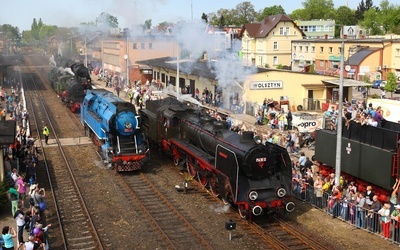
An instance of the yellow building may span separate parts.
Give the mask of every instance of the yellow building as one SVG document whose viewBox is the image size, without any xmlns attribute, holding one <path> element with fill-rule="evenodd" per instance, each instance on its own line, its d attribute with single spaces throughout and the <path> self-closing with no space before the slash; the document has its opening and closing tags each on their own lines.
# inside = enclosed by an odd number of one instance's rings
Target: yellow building
<svg viewBox="0 0 400 250">
<path fill-rule="evenodd" d="M 288 16 L 281 14 L 276 15 L 266 16 L 261 22 L 245 24 L 242 33 L 242 59 L 244 64 L 248 66 L 251 65 L 259 67 L 274 68 L 279 66 L 286 67 L 290 67 L 291 63 L 291 41 L 300 39 L 305 35 L 293 21 Z"/>
<path fill-rule="evenodd" d="M 333 76 L 339 76 L 340 72 L 340 66 L 342 41 L 344 44 L 344 77 L 354 79 L 360 81 L 364 81 L 367 77 L 371 82 L 375 80 L 385 80 L 388 72 L 393 72 L 400 78 L 400 41 L 396 39 L 381 39 L 377 38 L 371 39 L 363 38 L 365 39 L 317 39 L 297 40 L 292 42 L 292 70 L 297 71 L 309 71 L 308 66 L 313 65 L 315 72 L 319 74 Z M 311 46 L 311 51 L 304 49 Z"/>
<path fill-rule="evenodd" d="M 194 98 L 196 88 L 200 93 L 200 99 L 203 91 L 206 87 L 214 95 L 221 94 L 221 107 L 228 109 L 233 109 L 234 103 L 243 103 L 243 113 L 255 115 L 265 99 L 272 99 L 280 104 L 287 105 L 283 108 L 290 108 L 294 111 L 301 110 L 315 111 L 325 110 L 332 104 L 338 104 L 339 100 L 339 78 L 315 74 L 273 69 L 255 68 L 255 72 L 247 74 L 241 82 L 235 80 L 225 83 L 217 80 L 217 73 L 209 68 L 210 66 L 209 62 L 204 61 L 186 60 L 179 61 L 180 68 L 178 93 L 187 86 L 190 90 L 189 92 Z M 170 57 L 139 61 L 139 63 L 151 67 L 153 71 L 153 78 L 160 76 L 161 81 L 176 92 L 177 60 Z M 343 97 L 350 101 L 352 96 L 352 88 L 364 84 L 356 80 L 345 79 L 343 84 L 344 88 Z"/>
</svg>

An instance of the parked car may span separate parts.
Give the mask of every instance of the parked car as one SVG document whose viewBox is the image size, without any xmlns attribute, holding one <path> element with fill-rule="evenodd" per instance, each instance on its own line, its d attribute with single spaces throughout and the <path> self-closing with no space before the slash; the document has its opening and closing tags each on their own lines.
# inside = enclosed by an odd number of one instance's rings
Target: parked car
<svg viewBox="0 0 400 250">
<path fill-rule="evenodd" d="M 384 88 L 384 87 L 386 83 L 386 81 L 380 80 L 375 80 L 372 84 L 372 88 L 378 89 L 379 88 Z"/>
<path fill-rule="evenodd" d="M 399 94 L 400 94 L 400 84 L 397 84 L 397 88 L 394 92 L 394 93 Z"/>
<path fill-rule="evenodd" d="M 387 81 L 382 81 L 379 86 L 380 89 L 384 89 L 385 85 L 386 85 Z"/>
</svg>

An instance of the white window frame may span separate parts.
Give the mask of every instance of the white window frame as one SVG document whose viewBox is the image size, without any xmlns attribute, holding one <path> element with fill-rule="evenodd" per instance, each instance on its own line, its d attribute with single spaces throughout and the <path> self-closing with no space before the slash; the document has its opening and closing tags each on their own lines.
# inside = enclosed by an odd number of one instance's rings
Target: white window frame
<svg viewBox="0 0 400 250">
<path fill-rule="evenodd" d="M 273 65 L 278 65 L 279 64 L 278 57 L 279 56 L 273 56 Z"/>
</svg>

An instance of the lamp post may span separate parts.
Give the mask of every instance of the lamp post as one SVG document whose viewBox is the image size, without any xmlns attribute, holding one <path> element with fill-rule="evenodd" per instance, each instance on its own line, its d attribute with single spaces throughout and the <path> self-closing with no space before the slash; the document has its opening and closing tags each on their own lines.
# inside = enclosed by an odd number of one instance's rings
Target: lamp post
<svg viewBox="0 0 400 250">
<path fill-rule="evenodd" d="M 126 55 L 124 57 L 126 61 L 126 71 L 127 75 L 126 80 L 126 84 L 129 85 L 130 78 L 129 75 L 129 44 L 128 33 L 128 29 L 126 29 Z"/>
<path fill-rule="evenodd" d="M 179 84 L 180 70 L 179 65 L 180 67 L 179 63 L 180 65 L 179 60 L 180 59 L 179 52 L 179 45 L 177 42 L 177 70 L 176 85 L 176 93 L 178 97 L 179 91 Z"/>
<path fill-rule="evenodd" d="M 85 48 L 84 46 L 85 52 L 85 66 L 87 69 L 87 39 L 85 36 Z"/>
<path fill-rule="evenodd" d="M 342 38 L 341 49 L 341 63 L 340 74 L 339 95 L 339 105 L 338 109 L 337 126 L 337 140 L 336 151 L 335 172 L 335 185 L 338 186 L 340 185 L 341 163 L 341 155 L 342 133 L 342 124 L 343 102 L 343 96 L 344 66 L 344 41 Z"/>
</svg>

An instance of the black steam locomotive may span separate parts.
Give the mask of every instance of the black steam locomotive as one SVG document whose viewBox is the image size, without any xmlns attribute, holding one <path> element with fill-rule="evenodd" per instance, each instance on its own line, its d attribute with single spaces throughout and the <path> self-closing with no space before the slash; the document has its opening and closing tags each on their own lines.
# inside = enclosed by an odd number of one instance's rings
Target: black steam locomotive
<svg viewBox="0 0 400 250">
<path fill-rule="evenodd" d="M 49 76 L 51 85 L 61 99 L 68 107 L 73 112 L 79 111 L 80 107 L 80 104 L 85 96 L 85 90 L 92 88 L 92 84 L 90 74 L 88 68 L 81 63 L 73 63 L 69 62 L 69 66 L 65 67 L 61 66 L 59 67 L 54 67 L 51 71 Z M 61 63 L 64 65 L 68 62 L 61 61 L 56 63 Z"/>
<path fill-rule="evenodd" d="M 287 151 L 283 148 L 274 144 L 261 145 L 261 139 L 254 136 L 254 132 L 245 132 L 241 135 L 229 130 L 226 123 L 212 118 L 200 108 L 184 105 L 174 98 L 170 97 L 160 100 L 146 101 L 146 109 L 141 110 L 142 125 L 149 139 L 172 157 L 175 165 L 185 168 L 191 177 L 197 177 L 200 184 L 209 188 L 213 194 L 237 206 L 241 217 L 250 219 L 252 215 L 261 215 L 265 213 L 280 211 L 293 211 L 294 203 L 287 201 L 291 185 L 291 161 Z"/>
<path fill-rule="evenodd" d="M 400 178 L 399 174 L 400 168 L 400 124 L 388 121 L 382 123 L 382 127 L 377 127 L 362 125 L 352 120 L 347 128 L 344 121 L 343 123 L 341 149 L 341 168 L 342 174 L 347 181 L 354 181 L 357 185 L 357 190 L 363 192 L 368 185 L 374 186 L 373 189 L 381 201 L 386 201 L 388 195 L 390 195 L 390 191 L 397 178 Z M 320 170 L 323 175 L 327 175 L 335 171 L 336 149 L 336 145 L 337 135 L 335 131 L 325 130 L 318 130 L 316 133 L 315 154 L 314 159 L 321 163 Z"/>
</svg>

